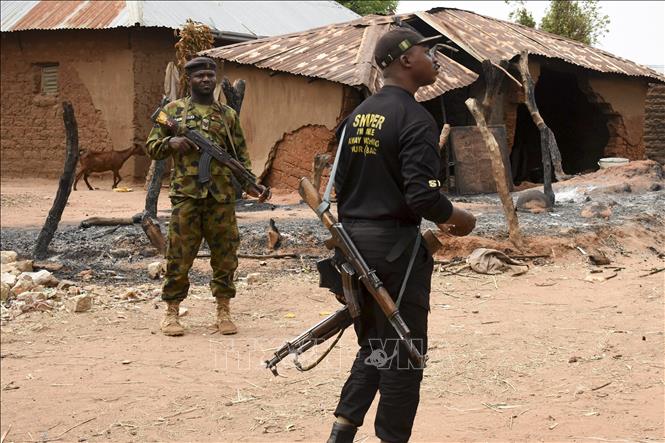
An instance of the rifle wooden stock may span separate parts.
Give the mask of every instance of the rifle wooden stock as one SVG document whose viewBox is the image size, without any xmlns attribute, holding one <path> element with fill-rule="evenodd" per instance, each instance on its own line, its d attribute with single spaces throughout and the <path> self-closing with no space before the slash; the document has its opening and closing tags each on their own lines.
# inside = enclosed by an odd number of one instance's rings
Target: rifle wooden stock
<svg viewBox="0 0 665 443">
<path fill-rule="evenodd" d="M 321 203 L 321 199 L 317 191 L 308 179 L 303 177 L 300 182 L 299 192 L 304 201 L 315 212 Z M 386 316 L 390 319 L 398 310 L 395 304 L 389 294 L 383 286 L 376 289 L 376 296 L 373 291 L 372 294 Z M 328 209 L 319 216 L 326 228 L 330 230 L 337 221 L 335 217 L 331 214 Z M 336 238 L 332 238 L 335 246 L 340 247 Z M 363 279 L 362 274 L 359 278 Z"/>
<path fill-rule="evenodd" d="M 321 203 L 321 199 L 318 192 L 307 178 L 304 177 L 300 180 L 299 193 L 303 200 L 310 208 L 316 212 L 317 209 Z M 325 211 L 320 217 L 321 220 L 326 228 L 330 229 L 337 221 L 333 215 L 329 211 Z"/>
<path fill-rule="evenodd" d="M 425 367 L 426 356 L 421 355 L 412 342 L 410 336 L 410 331 L 399 313 L 398 309 L 390 295 L 374 272 L 368 266 L 353 242 L 341 225 L 330 212 L 328 208 L 319 212 L 321 200 L 318 192 L 307 178 L 303 177 L 300 181 L 299 193 L 303 199 L 317 214 L 325 226 L 331 233 L 334 246 L 340 249 L 348 262 L 352 265 L 358 274 L 360 280 L 375 300 L 396 331 L 407 348 L 411 360 L 417 367 L 421 368 Z"/>
</svg>

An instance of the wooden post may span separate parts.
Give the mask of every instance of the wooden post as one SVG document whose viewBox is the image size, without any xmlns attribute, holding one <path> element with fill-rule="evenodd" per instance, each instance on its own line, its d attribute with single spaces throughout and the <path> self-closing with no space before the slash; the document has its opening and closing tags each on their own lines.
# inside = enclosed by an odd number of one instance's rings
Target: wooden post
<svg viewBox="0 0 665 443">
<path fill-rule="evenodd" d="M 157 216 L 157 206 L 160 193 L 163 174 L 167 160 L 163 159 L 164 160 L 153 160 L 154 169 L 151 165 L 152 174 L 148 183 L 144 211 L 145 215 L 149 217 L 156 218 Z"/>
<path fill-rule="evenodd" d="M 489 150 L 493 173 L 498 193 L 500 197 L 509 228 L 509 236 L 512 243 L 521 251 L 524 247 L 524 242 L 519 227 L 517 216 L 510 193 L 508 189 L 505 168 L 499 148 L 498 144 L 488 127 L 483 114 L 477 102 L 474 98 L 469 98 L 464 102 L 474 118 L 486 145 Z"/>
<path fill-rule="evenodd" d="M 446 191 L 450 192 L 449 179 L 449 149 L 446 149 L 446 145 L 450 134 L 451 128 L 450 124 L 445 123 L 440 134 L 439 143 L 439 150 L 441 161 L 441 168 L 439 174 L 440 177 L 445 186 Z"/>
<path fill-rule="evenodd" d="M 226 99 L 227 105 L 234 109 L 239 116 L 244 98 L 245 90 L 245 81 L 241 79 L 236 79 L 232 86 L 227 77 L 223 77 L 221 84 L 222 90 Z M 237 199 L 241 199 L 243 194 L 242 188 L 236 178 L 232 176 L 231 178 Z"/>
<path fill-rule="evenodd" d="M 143 216 L 142 212 L 132 217 L 113 218 L 105 217 L 92 217 L 85 219 L 80 222 L 79 227 L 84 228 L 88 228 L 92 226 L 111 226 L 130 225 L 141 222 Z"/>
<path fill-rule="evenodd" d="M 533 121 L 540 131 L 541 153 L 543 163 L 544 181 L 544 192 L 550 202 L 550 206 L 554 205 L 555 198 L 551 182 L 552 164 L 554 168 L 555 176 L 557 180 L 562 181 L 568 178 L 562 168 L 562 159 L 554 135 L 550 129 L 545 123 L 539 112 L 535 99 L 535 95 L 534 84 L 528 68 L 528 55 L 526 51 L 522 51 L 519 60 L 519 68 L 522 78 L 525 96 L 525 103 L 531 115 Z"/>
<path fill-rule="evenodd" d="M 42 259 L 46 257 L 48 248 L 56 231 L 63 212 L 68 200 L 72 187 L 74 179 L 74 175 L 79 156 L 78 136 L 77 123 L 75 117 L 73 108 L 71 102 L 63 102 L 63 117 L 66 135 L 66 156 L 63 174 L 60 177 L 58 190 L 52 207 L 48 215 L 44 225 L 37 239 L 33 254 L 35 258 Z"/>
<path fill-rule="evenodd" d="M 444 124 L 442 130 L 440 134 L 439 143 L 439 151 L 443 151 L 444 148 L 450 135 L 451 127 L 448 123 Z"/>
<path fill-rule="evenodd" d="M 241 107 L 244 99 L 245 89 L 245 81 L 241 79 L 236 80 L 232 86 L 228 79 L 229 78 L 224 77 L 221 84 L 223 92 L 225 96 L 228 105 L 235 110 L 237 114 L 240 114 Z"/>
<path fill-rule="evenodd" d="M 498 69 L 488 60 L 484 60 L 482 63 L 483 76 L 485 84 L 484 96 L 481 105 L 481 109 L 483 113 L 485 121 L 490 121 L 492 106 L 495 99 L 499 92 L 504 76 L 503 72 Z"/>
<path fill-rule="evenodd" d="M 330 154 L 326 153 L 315 154 L 313 164 L 312 184 L 318 191 L 320 188 L 322 175 L 325 168 L 328 164 L 330 158 Z"/>
<path fill-rule="evenodd" d="M 160 228 L 158 221 L 148 216 L 144 216 L 141 224 L 142 228 L 148 237 L 151 243 L 160 253 L 160 254 L 165 255 L 166 249 L 166 243 L 163 235 Z"/>
</svg>

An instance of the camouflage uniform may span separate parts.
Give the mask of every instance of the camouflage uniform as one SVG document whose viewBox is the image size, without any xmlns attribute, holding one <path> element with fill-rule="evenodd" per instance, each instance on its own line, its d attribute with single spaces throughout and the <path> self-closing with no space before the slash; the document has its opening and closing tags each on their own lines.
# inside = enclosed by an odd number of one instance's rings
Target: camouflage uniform
<svg viewBox="0 0 665 443">
<path fill-rule="evenodd" d="M 169 227 L 166 257 L 167 266 L 162 293 L 163 301 L 180 301 L 186 298 L 189 286 L 188 273 L 198 252 L 202 239 L 206 239 L 211 251 L 211 265 L 214 274 L 210 284 L 213 297 L 235 297 L 233 277 L 238 264 L 237 255 L 239 236 L 235 215 L 235 191 L 232 183 L 230 170 L 213 159 L 211 163 L 211 181 L 202 185 L 198 180 L 199 152 L 192 150 L 182 154 L 168 145 L 169 135 L 157 124 L 150 132 L 146 145 L 148 154 L 152 159 L 160 160 L 172 156 L 174 164 L 169 193 L 172 205 L 172 213 Z M 186 124 L 188 128 L 197 130 L 210 140 L 227 150 L 250 170 L 251 166 L 244 137 L 237 114 L 233 109 L 223 104 L 215 103 L 204 111 L 204 107 L 190 102 L 189 97 L 169 103 L 163 110 L 182 125 Z"/>
</svg>

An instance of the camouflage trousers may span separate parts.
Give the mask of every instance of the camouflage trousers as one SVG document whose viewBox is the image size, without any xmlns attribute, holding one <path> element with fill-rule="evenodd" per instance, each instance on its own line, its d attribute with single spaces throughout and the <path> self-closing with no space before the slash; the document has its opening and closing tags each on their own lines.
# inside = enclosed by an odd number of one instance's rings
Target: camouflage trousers
<svg viewBox="0 0 665 443">
<path fill-rule="evenodd" d="M 181 199 L 172 198 L 172 212 L 169 227 L 166 257 L 166 272 L 161 296 L 164 301 L 185 299 L 190 285 L 188 275 L 203 239 L 209 244 L 211 254 L 212 279 L 210 283 L 211 292 L 214 297 L 234 298 L 236 290 L 233 281 L 234 273 L 238 266 L 237 251 L 239 244 L 239 235 L 235 214 L 235 205 L 231 203 L 219 203 L 211 195 L 204 199 L 185 198 Z"/>
</svg>

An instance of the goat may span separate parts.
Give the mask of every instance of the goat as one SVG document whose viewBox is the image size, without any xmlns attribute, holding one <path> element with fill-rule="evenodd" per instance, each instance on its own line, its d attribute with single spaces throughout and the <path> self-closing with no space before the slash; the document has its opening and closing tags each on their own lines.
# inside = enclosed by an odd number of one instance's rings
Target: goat
<svg viewBox="0 0 665 443">
<path fill-rule="evenodd" d="M 134 147 L 118 151 L 102 151 L 98 152 L 92 151 L 82 151 L 79 161 L 79 169 L 77 172 L 73 188 L 75 190 L 78 181 L 82 176 L 90 191 L 94 188 L 89 184 L 88 179 L 90 173 L 97 172 L 113 171 L 114 179 L 112 189 L 116 187 L 122 179 L 119 173 L 120 169 L 127 159 L 134 155 L 143 153 L 143 146 L 135 143 Z"/>
</svg>

